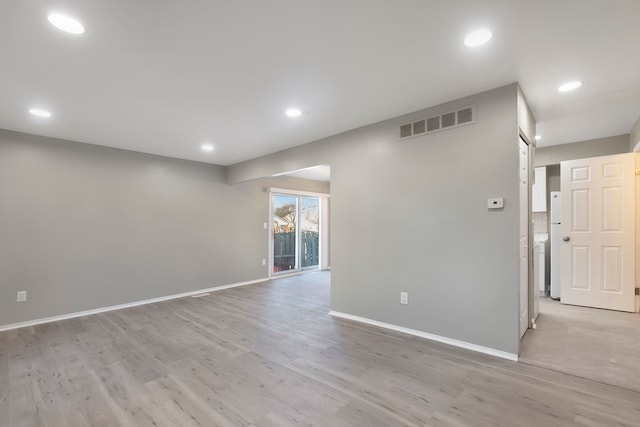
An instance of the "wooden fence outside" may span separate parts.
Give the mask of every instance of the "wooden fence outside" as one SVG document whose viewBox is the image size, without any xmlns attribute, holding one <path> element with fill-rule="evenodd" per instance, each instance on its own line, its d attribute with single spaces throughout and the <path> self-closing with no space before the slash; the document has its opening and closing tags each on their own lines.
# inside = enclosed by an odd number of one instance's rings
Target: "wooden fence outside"
<svg viewBox="0 0 640 427">
<path fill-rule="evenodd" d="M 276 233 L 274 239 L 274 272 L 295 269 L 295 253 L 296 249 L 295 244 L 295 232 L 286 232 L 282 233 Z M 301 232 L 301 267 L 307 267 L 314 266 L 319 264 L 319 232 Z"/>
</svg>

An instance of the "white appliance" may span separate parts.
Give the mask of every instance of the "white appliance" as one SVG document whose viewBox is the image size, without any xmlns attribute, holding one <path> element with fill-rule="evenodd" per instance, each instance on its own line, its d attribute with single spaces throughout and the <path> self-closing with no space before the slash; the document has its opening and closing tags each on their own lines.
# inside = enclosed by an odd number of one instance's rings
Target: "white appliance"
<svg viewBox="0 0 640 427">
<path fill-rule="evenodd" d="M 537 242 L 534 244 L 533 261 L 533 281 L 534 285 L 533 294 L 533 310 L 532 323 L 535 323 L 539 314 L 539 302 L 540 294 L 539 290 L 540 282 L 542 283 L 542 287 L 544 290 L 544 243 Z"/>
<path fill-rule="evenodd" d="M 546 244 L 548 240 L 548 235 L 545 233 L 535 234 L 534 257 L 534 267 L 536 278 L 534 282 L 541 296 L 545 296 L 546 285 L 545 268 L 545 260 Z M 536 260 L 535 255 L 539 256 L 537 262 Z"/>
<path fill-rule="evenodd" d="M 550 215 L 551 231 L 550 240 L 550 296 L 554 299 L 561 299 L 561 253 L 562 235 L 561 222 L 562 217 L 561 206 L 561 192 L 550 192 Z"/>
<path fill-rule="evenodd" d="M 539 313 L 539 299 L 541 296 L 545 296 L 545 247 L 548 240 L 548 235 L 545 233 L 539 233 L 534 235 L 533 270 L 533 281 L 534 285 L 533 290 L 533 315 L 532 317 L 534 325 Z"/>
</svg>

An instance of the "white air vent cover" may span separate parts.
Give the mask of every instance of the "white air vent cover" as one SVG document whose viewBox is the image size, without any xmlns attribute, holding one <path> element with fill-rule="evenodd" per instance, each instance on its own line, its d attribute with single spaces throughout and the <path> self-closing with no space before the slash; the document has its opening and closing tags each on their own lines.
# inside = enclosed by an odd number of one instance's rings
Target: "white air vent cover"
<svg viewBox="0 0 640 427">
<path fill-rule="evenodd" d="M 413 135 L 412 130 L 412 126 L 411 124 L 407 124 L 400 127 L 400 137 L 403 138 L 411 137 Z"/>
<path fill-rule="evenodd" d="M 400 139 L 406 139 L 422 135 L 440 131 L 453 129 L 462 126 L 476 123 L 476 106 L 472 105 L 453 111 L 446 112 L 439 115 L 429 117 L 425 119 L 406 124 L 400 126 Z"/>
<path fill-rule="evenodd" d="M 462 109 L 457 111 L 457 124 L 463 124 L 472 122 L 475 118 L 473 112 L 473 108 L 469 107 L 468 108 Z"/>
<path fill-rule="evenodd" d="M 427 132 L 432 132 L 440 129 L 440 116 L 437 116 L 427 119 Z"/>
<path fill-rule="evenodd" d="M 426 120 L 422 120 L 413 123 L 413 135 L 417 135 L 420 134 L 425 133 L 425 130 Z"/>
<path fill-rule="evenodd" d="M 442 126 L 442 128 L 448 128 L 456 125 L 456 115 L 455 111 L 450 113 L 446 113 L 441 116 Z"/>
</svg>

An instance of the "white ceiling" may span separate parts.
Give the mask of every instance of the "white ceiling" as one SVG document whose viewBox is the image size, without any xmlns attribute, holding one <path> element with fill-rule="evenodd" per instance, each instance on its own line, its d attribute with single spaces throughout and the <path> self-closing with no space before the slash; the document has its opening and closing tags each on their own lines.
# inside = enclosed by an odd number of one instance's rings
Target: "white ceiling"
<svg viewBox="0 0 640 427">
<path fill-rule="evenodd" d="M 0 3 L 0 128 L 186 159 L 228 165 L 519 80 L 538 121 L 542 146 L 628 133 L 640 113 L 640 0 L 455 0 L 329 0 L 318 2 L 303 0 L 246 1 L 94 0 L 31 0 Z M 63 33 L 48 24 L 47 15 L 54 10 L 75 16 L 84 23 L 87 32 L 79 37 Z M 468 32 L 483 26 L 494 31 L 491 43 L 473 50 L 461 43 Z M 576 92 L 558 94 L 557 85 L 572 79 L 584 80 L 584 86 Z M 54 115 L 49 120 L 30 116 L 27 112 L 30 107 L 48 108 Z M 303 116 L 290 120 L 283 112 L 292 105 L 302 109 Z M 212 142 L 216 151 L 206 154 L 199 149 L 203 142 Z"/>
</svg>

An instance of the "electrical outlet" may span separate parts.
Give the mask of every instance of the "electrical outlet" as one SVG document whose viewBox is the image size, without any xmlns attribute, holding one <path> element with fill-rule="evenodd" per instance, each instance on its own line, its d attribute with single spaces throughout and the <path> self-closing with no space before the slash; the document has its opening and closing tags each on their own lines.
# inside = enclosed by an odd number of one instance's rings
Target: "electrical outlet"
<svg viewBox="0 0 640 427">
<path fill-rule="evenodd" d="M 265 266 L 266 266 L 266 259 L 262 259 L 262 265 Z"/>
<path fill-rule="evenodd" d="M 400 300 L 401 304 L 408 304 L 408 293 L 406 292 L 401 292 L 400 295 Z"/>
<path fill-rule="evenodd" d="M 504 207 L 504 198 L 489 198 L 487 204 L 488 202 L 488 209 L 503 209 Z"/>
<path fill-rule="evenodd" d="M 18 291 L 17 293 L 17 297 L 16 301 L 19 302 L 25 302 L 27 299 L 27 291 Z"/>
<path fill-rule="evenodd" d="M 263 227 L 265 230 L 268 229 L 268 225 L 267 222 L 264 222 L 263 225 Z"/>
</svg>

